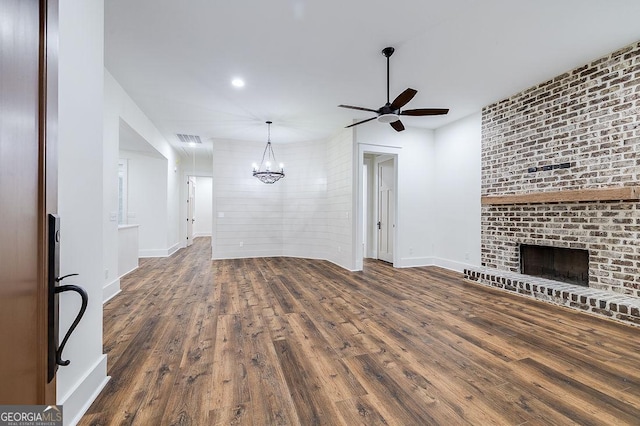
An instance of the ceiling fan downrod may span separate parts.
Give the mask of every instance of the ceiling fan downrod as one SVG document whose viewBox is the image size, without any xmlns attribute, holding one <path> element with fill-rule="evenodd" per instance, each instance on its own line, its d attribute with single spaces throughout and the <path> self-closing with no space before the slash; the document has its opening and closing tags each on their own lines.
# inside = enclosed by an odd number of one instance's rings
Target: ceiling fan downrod
<svg viewBox="0 0 640 426">
<path fill-rule="evenodd" d="M 392 47 L 385 47 L 381 52 L 387 59 L 387 104 L 390 104 L 390 59 L 389 61 L 390 56 L 394 53 L 395 49 Z"/>
</svg>

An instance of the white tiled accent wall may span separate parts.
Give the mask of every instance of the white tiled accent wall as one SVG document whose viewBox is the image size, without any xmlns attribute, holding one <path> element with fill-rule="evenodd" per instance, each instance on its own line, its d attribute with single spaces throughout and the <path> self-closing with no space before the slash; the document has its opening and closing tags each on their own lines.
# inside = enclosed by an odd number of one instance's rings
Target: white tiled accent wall
<svg viewBox="0 0 640 426">
<path fill-rule="evenodd" d="M 285 168 L 286 177 L 277 184 L 282 184 L 285 192 L 283 200 L 283 254 L 287 256 L 325 259 L 327 255 L 329 237 L 328 228 L 329 223 L 327 205 L 327 141 L 295 144 L 290 144 L 280 147 L 276 147 L 279 151 L 286 150 L 287 161 Z"/>
<path fill-rule="evenodd" d="M 328 251 L 326 259 L 331 261 L 348 269 L 354 269 L 353 240 L 353 134 L 352 130 L 345 130 L 327 141 L 327 208 L 328 222 L 327 226 L 328 240 Z"/>
<path fill-rule="evenodd" d="M 353 144 L 351 132 L 345 131 L 326 141 L 279 144 L 273 145 L 277 159 L 285 164 L 286 178 L 269 186 L 259 181 L 251 175 L 251 164 L 259 160 L 265 144 L 242 141 L 215 140 L 213 160 L 213 229 L 212 242 L 214 259 L 268 256 L 286 256 L 327 259 L 347 268 L 352 269 L 352 156 Z"/>
<path fill-rule="evenodd" d="M 214 140 L 213 145 L 213 228 L 212 237 L 213 259 L 270 256 L 278 256 L 282 255 L 283 182 L 279 182 L 270 185 L 262 183 L 252 176 L 252 162 L 259 162 L 265 144 L 233 140 Z M 286 162 L 282 155 L 283 150 L 276 144 L 275 151 L 279 160 Z"/>
</svg>

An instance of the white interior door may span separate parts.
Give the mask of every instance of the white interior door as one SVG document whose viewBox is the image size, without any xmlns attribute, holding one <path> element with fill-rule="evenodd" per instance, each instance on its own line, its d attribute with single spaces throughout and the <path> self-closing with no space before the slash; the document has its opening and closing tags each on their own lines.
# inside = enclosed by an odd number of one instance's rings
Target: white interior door
<svg viewBox="0 0 640 426">
<path fill-rule="evenodd" d="M 378 163 L 378 251 L 378 259 L 393 263 L 393 248 L 395 225 L 395 181 L 394 160 L 390 159 Z"/>
<path fill-rule="evenodd" d="M 187 183 L 188 187 L 187 212 L 187 238 L 186 245 L 189 246 L 193 243 L 194 232 L 195 212 L 195 191 L 196 181 L 195 177 L 189 177 Z"/>
</svg>

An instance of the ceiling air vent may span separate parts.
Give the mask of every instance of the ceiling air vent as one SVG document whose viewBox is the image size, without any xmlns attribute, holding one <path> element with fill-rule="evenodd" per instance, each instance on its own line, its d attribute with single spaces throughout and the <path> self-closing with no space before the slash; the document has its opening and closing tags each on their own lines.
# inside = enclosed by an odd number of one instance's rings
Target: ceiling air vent
<svg viewBox="0 0 640 426">
<path fill-rule="evenodd" d="M 192 143 L 201 144 L 202 142 L 199 136 L 195 135 L 179 134 L 177 134 L 178 139 L 182 142 L 185 143 Z"/>
</svg>

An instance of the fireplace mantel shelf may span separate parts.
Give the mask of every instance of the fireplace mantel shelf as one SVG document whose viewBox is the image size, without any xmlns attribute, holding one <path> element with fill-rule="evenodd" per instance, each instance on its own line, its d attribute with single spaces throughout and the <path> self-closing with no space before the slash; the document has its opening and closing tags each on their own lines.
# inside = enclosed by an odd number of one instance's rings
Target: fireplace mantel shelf
<svg viewBox="0 0 640 426">
<path fill-rule="evenodd" d="M 481 196 L 481 205 L 498 205 L 531 204 L 569 202 L 608 201 L 635 201 L 640 200 L 640 186 L 627 186 L 620 187 L 593 189 L 566 190 L 558 191 L 539 192 L 524 194 L 517 194 L 494 196 Z"/>
</svg>

